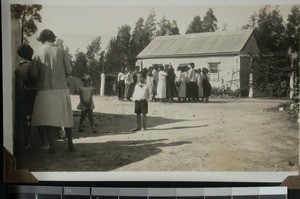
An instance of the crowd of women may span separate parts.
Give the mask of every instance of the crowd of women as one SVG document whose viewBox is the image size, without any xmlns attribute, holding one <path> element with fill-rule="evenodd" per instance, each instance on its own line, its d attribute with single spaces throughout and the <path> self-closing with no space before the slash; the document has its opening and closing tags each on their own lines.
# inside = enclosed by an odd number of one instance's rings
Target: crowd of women
<svg viewBox="0 0 300 199">
<path fill-rule="evenodd" d="M 146 81 L 152 92 L 152 101 L 169 102 L 173 102 L 177 100 L 179 102 L 208 102 L 211 94 L 211 87 L 208 76 L 208 71 L 205 67 L 201 69 L 195 69 L 195 63 L 191 63 L 186 66 L 177 66 L 177 76 L 175 73 L 173 66 L 169 64 L 158 66 L 156 65 L 152 67 L 146 68 L 141 69 L 141 71 L 144 75 L 146 77 Z M 118 74 L 117 81 L 117 89 L 118 97 L 120 101 L 125 101 L 123 100 L 131 101 L 134 86 L 136 82 L 136 74 L 139 72 L 140 68 L 137 66 L 134 71 L 130 71 L 128 67 L 126 67 Z"/>
</svg>

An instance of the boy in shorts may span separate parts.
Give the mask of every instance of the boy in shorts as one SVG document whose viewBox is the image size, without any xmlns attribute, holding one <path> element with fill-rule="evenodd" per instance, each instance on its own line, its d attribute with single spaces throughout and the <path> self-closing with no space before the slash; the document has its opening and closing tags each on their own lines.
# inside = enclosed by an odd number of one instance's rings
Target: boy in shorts
<svg viewBox="0 0 300 199">
<path fill-rule="evenodd" d="M 138 127 L 134 130 L 137 131 L 141 130 L 145 131 L 146 129 L 146 122 L 147 118 L 146 115 L 148 112 L 148 104 L 147 100 L 152 98 L 152 94 L 151 90 L 148 86 L 145 81 L 145 77 L 140 71 L 137 75 L 137 83 L 135 86 L 134 90 L 133 97 L 132 97 L 135 104 L 135 112 L 137 115 L 137 125 Z"/>
</svg>

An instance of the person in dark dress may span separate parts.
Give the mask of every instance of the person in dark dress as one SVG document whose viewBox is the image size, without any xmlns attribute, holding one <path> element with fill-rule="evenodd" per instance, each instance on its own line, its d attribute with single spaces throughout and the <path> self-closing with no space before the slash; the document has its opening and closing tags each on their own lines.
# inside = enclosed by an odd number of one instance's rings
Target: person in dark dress
<svg viewBox="0 0 300 199">
<path fill-rule="evenodd" d="M 208 69 L 205 68 L 205 66 L 202 70 L 203 78 L 203 83 L 202 81 L 203 87 L 203 97 L 205 101 L 205 102 L 209 102 L 209 97 L 211 96 L 211 92 L 212 88 L 207 75 L 208 73 Z"/>
<path fill-rule="evenodd" d="M 174 71 L 174 67 L 173 69 L 172 65 L 169 65 L 169 69 L 167 73 L 167 99 L 170 101 L 174 101 L 174 98 L 178 96 L 177 92 L 176 83 L 175 84 L 176 79 L 176 75 Z"/>
</svg>

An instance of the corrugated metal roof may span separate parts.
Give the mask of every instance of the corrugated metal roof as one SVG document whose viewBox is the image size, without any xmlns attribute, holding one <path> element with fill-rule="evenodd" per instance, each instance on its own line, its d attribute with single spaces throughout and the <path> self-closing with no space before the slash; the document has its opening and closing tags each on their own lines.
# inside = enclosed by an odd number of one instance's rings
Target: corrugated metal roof
<svg viewBox="0 0 300 199">
<path fill-rule="evenodd" d="M 241 52 L 251 35 L 254 29 L 247 30 L 230 31 L 220 32 L 212 32 L 189 34 L 182 35 L 164 36 L 158 36 L 136 57 L 140 59 L 143 58 L 150 58 L 173 57 L 196 56 L 200 56 L 216 54 L 236 54 Z"/>
</svg>

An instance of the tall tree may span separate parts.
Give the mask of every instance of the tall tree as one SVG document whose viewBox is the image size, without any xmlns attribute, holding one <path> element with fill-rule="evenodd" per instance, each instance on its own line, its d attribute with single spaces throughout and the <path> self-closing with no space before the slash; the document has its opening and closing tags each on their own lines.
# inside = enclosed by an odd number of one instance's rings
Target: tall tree
<svg viewBox="0 0 300 199">
<path fill-rule="evenodd" d="M 152 9 L 149 14 L 145 22 L 145 27 L 146 33 L 147 31 L 149 35 L 147 36 L 151 39 L 149 40 L 152 41 L 156 35 L 156 31 L 157 27 L 156 22 L 156 14 L 154 9 Z"/>
<path fill-rule="evenodd" d="M 86 73 L 88 62 L 86 54 L 87 53 L 76 51 L 75 54 L 74 62 L 72 70 L 71 75 L 75 77 L 80 78 Z"/>
<path fill-rule="evenodd" d="M 246 29 L 253 28 L 251 29 L 257 28 L 257 17 L 258 17 L 256 13 L 255 13 L 250 16 L 248 24 L 247 24 L 243 26 L 242 25 L 242 29 Z"/>
<path fill-rule="evenodd" d="M 129 62 L 128 63 L 130 64 L 128 65 L 132 67 L 132 70 L 134 66 L 136 61 L 136 56 L 149 44 L 151 40 L 149 32 L 147 31 L 145 23 L 143 18 L 139 18 L 135 25 L 135 27 L 132 33 L 131 42 L 130 40 L 131 46 L 130 51 L 131 53 Z"/>
<path fill-rule="evenodd" d="M 218 28 L 216 23 L 217 21 L 217 19 L 214 14 L 212 8 L 209 8 L 206 14 L 206 15 L 203 20 L 203 32 L 215 32 L 217 29 Z"/>
<path fill-rule="evenodd" d="M 283 19 L 277 6 L 275 9 L 271 10 L 271 6 L 267 5 L 266 4 L 259 12 L 257 22 L 257 30 L 256 34 L 258 42 L 261 52 L 274 52 L 285 51 L 287 50 L 285 45 L 284 44 L 285 32 L 285 28 L 283 23 Z"/>
<path fill-rule="evenodd" d="M 37 29 L 36 22 L 41 22 L 42 18 L 39 12 L 42 8 L 42 5 L 26 5 L 16 4 L 12 4 L 11 7 L 11 11 L 14 17 L 20 21 L 21 25 L 21 30 L 22 34 L 21 35 L 21 39 L 22 43 L 28 43 L 27 37 L 29 37 L 36 33 Z"/>
<path fill-rule="evenodd" d="M 91 42 L 87 47 L 87 51 L 86 55 L 88 64 L 87 67 L 87 74 L 89 74 L 92 80 L 93 86 L 97 92 L 100 88 L 100 79 L 101 71 L 99 62 L 101 51 L 101 37 L 99 36 L 94 38 L 93 38 Z"/>
<path fill-rule="evenodd" d="M 131 27 L 127 25 L 123 25 L 125 26 L 120 27 L 118 31 L 117 36 L 112 38 L 109 43 L 105 57 L 105 65 L 106 69 L 105 70 L 109 73 L 113 74 L 117 74 L 124 66 L 125 62 L 127 62 L 128 63 L 131 59 L 131 53 L 129 49 L 131 48 L 131 35 L 130 33 Z"/>
<path fill-rule="evenodd" d="M 292 51 L 295 52 L 299 52 L 300 32 L 300 6 L 293 6 L 291 9 L 291 14 L 288 15 L 288 19 L 287 20 L 288 22 L 286 26 L 286 37 L 287 35 L 286 42 L 288 47 L 291 47 Z"/>
<path fill-rule="evenodd" d="M 159 29 L 157 31 L 156 35 L 160 36 L 169 35 L 178 35 L 179 33 L 179 29 L 177 25 L 177 23 L 174 19 L 171 23 L 169 19 L 168 21 L 164 15 L 160 22 L 158 22 L 158 25 Z"/>
<path fill-rule="evenodd" d="M 203 21 L 202 21 L 200 16 L 198 15 L 199 16 L 195 16 L 192 22 L 190 23 L 186 32 L 186 34 L 195 33 L 199 33 L 204 31 L 203 26 Z"/>
</svg>

